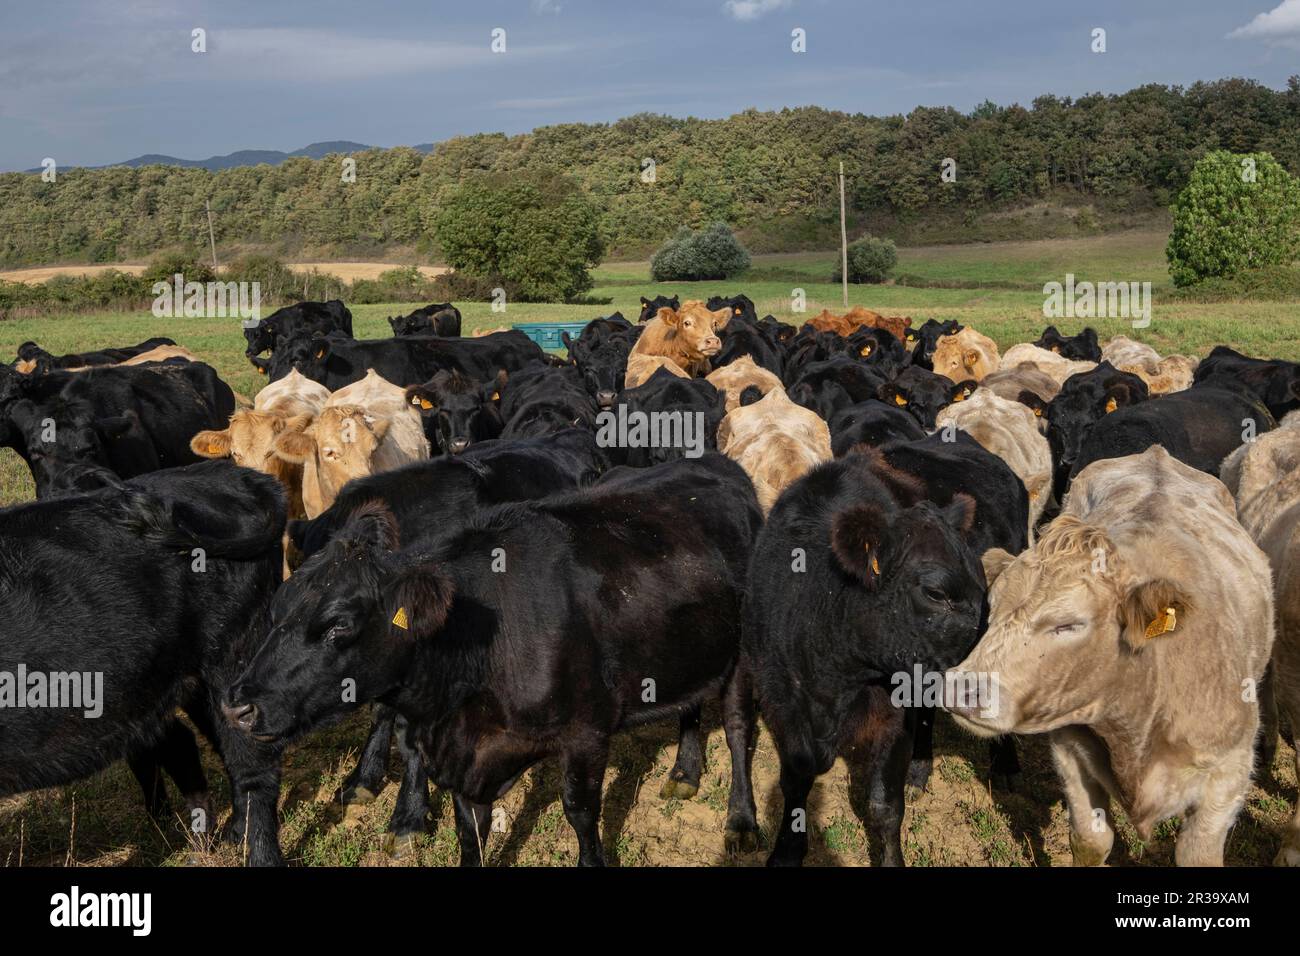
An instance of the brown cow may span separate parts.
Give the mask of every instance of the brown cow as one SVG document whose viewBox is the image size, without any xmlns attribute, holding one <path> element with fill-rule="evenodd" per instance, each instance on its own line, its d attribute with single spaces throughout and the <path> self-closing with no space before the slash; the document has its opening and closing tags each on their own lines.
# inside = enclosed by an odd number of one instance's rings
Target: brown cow
<svg viewBox="0 0 1300 956">
<path fill-rule="evenodd" d="M 987 631 L 965 661 L 949 674 L 953 687 L 980 687 L 974 698 L 946 701 L 960 724 L 981 734 L 1047 733 L 1069 812 L 1072 852 L 1076 865 L 1104 864 L 1115 839 L 1109 801 L 1118 801 L 1141 839 L 1148 841 L 1160 820 L 1183 816 L 1174 854 L 1178 865 L 1222 865 L 1225 839 L 1249 788 L 1260 711 L 1252 693 L 1263 677 L 1275 636 L 1269 561 L 1238 522 L 1231 495 L 1219 480 L 1179 462 L 1158 445 L 1141 454 L 1095 462 L 1076 476 L 1062 513 L 1031 549 L 1016 557 L 996 548 L 984 554 L 990 611 Z"/>
<path fill-rule="evenodd" d="M 669 307 L 660 308 L 653 319 L 646 323 L 644 330 L 629 354 L 629 367 L 634 356 L 657 357 L 671 361 L 690 377 L 706 376 L 711 370 L 709 359 L 721 350 L 721 341 L 717 333 L 724 328 L 731 317 L 731 311 L 728 307 L 712 312 L 700 300 L 688 300 L 675 310 Z"/>
<path fill-rule="evenodd" d="M 912 321 L 911 317 L 897 316 L 885 316 L 861 306 L 854 306 L 846 314 L 838 315 L 826 310 L 804 323 L 819 332 L 834 332 L 845 338 L 862 327 L 883 329 L 889 332 L 901 341 L 905 341 L 905 337 Z"/>
<path fill-rule="evenodd" d="M 978 382 L 987 375 L 998 370 L 1000 362 L 998 347 L 992 339 L 967 326 L 956 334 L 943 336 L 938 339 L 932 361 L 934 373 L 943 375 L 957 383 L 971 378 Z"/>
</svg>

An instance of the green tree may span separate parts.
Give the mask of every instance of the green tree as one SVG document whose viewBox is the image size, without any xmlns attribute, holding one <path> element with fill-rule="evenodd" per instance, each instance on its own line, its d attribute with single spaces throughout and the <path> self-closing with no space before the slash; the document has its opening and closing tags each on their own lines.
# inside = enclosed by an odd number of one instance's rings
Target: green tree
<svg viewBox="0 0 1300 956">
<path fill-rule="evenodd" d="M 747 270 L 751 262 L 749 254 L 736 238 L 725 222 L 715 222 L 699 232 L 692 232 L 686 227 L 682 227 L 673 238 L 656 252 L 651 262 L 651 278 L 655 281 L 690 281 L 717 280 L 731 278 Z"/>
<path fill-rule="evenodd" d="M 1300 184 L 1267 153 L 1239 154 L 1221 150 L 1209 153 L 1194 165 L 1188 184 L 1173 206 L 1173 227 L 1166 251 L 1174 285 L 1186 286 L 1210 277 L 1232 277 L 1255 268 L 1292 263 L 1300 252 Z"/>
<path fill-rule="evenodd" d="M 475 278 L 499 278 L 516 284 L 523 299 L 538 301 L 563 301 L 593 287 L 589 269 L 600 263 L 604 248 L 599 229 L 599 212 L 573 180 L 553 170 L 544 168 L 506 173 L 474 173 L 442 203 L 434 219 L 434 232 L 448 265 Z"/>
<path fill-rule="evenodd" d="M 897 262 L 897 252 L 895 244 L 892 240 L 867 236 L 854 241 L 847 246 L 848 279 L 850 283 L 880 283 L 885 281 L 893 271 Z M 840 282 L 842 278 L 840 265 L 836 264 L 831 281 Z"/>
</svg>

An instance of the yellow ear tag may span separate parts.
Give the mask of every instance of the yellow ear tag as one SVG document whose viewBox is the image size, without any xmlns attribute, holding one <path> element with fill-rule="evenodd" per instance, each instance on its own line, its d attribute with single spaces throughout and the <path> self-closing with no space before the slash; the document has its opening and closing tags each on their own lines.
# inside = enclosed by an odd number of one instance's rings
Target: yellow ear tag
<svg viewBox="0 0 1300 956">
<path fill-rule="evenodd" d="M 258 370 L 259 374 L 264 375 L 268 374 L 265 368 L 259 367 Z"/>
<path fill-rule="evenodd" d="M 431 402 L 426 399 L 421 398 L 419 401 L 420 407 L 425 410 L 431 409 L 433 407 Z"/>
<path fill-rule="evenodd" d="M 862 351 L 857 354 L 861 355 L 871 355 L 871 346 L 869 345 L 862 346 Z"/>
<path fill-rule="evenodd" d="M 894 400 L 897 406 L 903 407 L 907 405 L 907 399 L 900 395 L 896 394 Z"/>
<path fill-rule="evenodd" d="M 874 556 L 872 556 L 871 561 L 871 569 L 876 575 L 880 575 L 880 567 L 877 558 Z"/>
<path fill-rule="evenodd" d="M 952 401 L 954 403 L 963 401 L 967 397 L 967 393 L 963 389 L 963 391 L 957 393 L 953 396 Z"/>
<path fill-rule="evenodd" d="M 1053 353 L 1058 354 L 1060 353 L 1060 347 L 1058 346 L 1054 346 L 1050 349 Z"/>
<path fill-rule="evenodd" d="M 1176 610 L 1172 607 L 1167 607 L 1146 627 L 1145 638 L 1150 639 L 1175 630 L 1176 624 Z"/>
<path fill-rule="evenodd" d="M 500 395 L 499 391 L 494 391 L 491 396 L 491 401 L 497 401 L 500 399 Z"/>
<path fill-rule="evenodd" d="M 409 622 L 406 609 L 400 606 L 392 620 L 392 624 L 403 630 L 409 630 Z"/>
<path fill-rule="evenodd" d="M 1035 417 L 1042 417 L 1042 409 L 1036 406 L 1033 410 Z"/>
<path fill-rule="evenodd" d="M 733 315 L 739 315 L 743 313 L 743 309 L 739 307 L 733 307 Z"/>
<path fill-rule="evenodd" d="M 1116 399 L 1112 397 L 1106 402 L 1105 411 L 1108 414 L 1117 410 L 1117 403 Z"/>
<path fill-rule="evenodd" d="M 319 359 L 323 357 L 325 353 L 325 349 L 320 349 L 316 354 L 314 358 Z"/>
<path fill-rule="evenodd" d="M 411 405 L 420 405 L 420 400 L 419 396 L 411 396 Z"/>
</svg>

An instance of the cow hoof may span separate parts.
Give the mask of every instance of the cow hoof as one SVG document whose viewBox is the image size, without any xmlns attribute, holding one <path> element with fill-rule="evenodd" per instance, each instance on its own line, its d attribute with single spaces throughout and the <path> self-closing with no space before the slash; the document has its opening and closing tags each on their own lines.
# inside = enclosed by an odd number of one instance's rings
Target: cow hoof
<svg viewBox="0 0 1300 956">
<path fill-rule="evenodd" d="M 1109 850 L 1093 846 L 1085 843 L 1072 833 L 1070 837 L 1070 844 L 1072 856 L 1072 866 L 1077 867 L 1095 867 L 1104 866 Z"/>
<path fill-rule="evenodd" d="M 661 788 L 660 795 L 661 799 L 671 799 L 675 798 L 682 801 L 688 801 L 698 793 L 698 785 L 683 779 L 676 779 L 671 775 Z"/>
<path fill-rule="evenodd" d="M 731 857 L 754 852 L 759 849 L 758 830 L 750 828 L 745 829 L 727 828 L 724 834 L 724 846 L 726 854 Z"/>
<path fill-rule="evenodd" d="M 1289 843 L 1282 846 L 1272 864 L 1276 866 L 1293 867 L 1300 867 L 1300 846 L 1293 843 Z"/>
<path fill-rule="evenodd" d="M 398 861 L 410 858 L 417 854 L 416 834 L 396 834 L 388 831 L 384 836 L 381 842 L 381 852 L 394 861 Z"/>
<path fill-rule="evenodd" d="M 340 794 L 340 802 L 345 805 L 358 804 L 363 805 L 373 803 L 377 798 L 377 794 L 368 788 L 359 785 L 347 787 Z"/>
</svg>

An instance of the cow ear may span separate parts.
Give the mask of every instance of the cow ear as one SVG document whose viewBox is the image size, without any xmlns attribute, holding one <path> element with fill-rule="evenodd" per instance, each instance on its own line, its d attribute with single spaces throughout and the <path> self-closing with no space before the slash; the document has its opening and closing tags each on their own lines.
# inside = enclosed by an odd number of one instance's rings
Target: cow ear
<svg viewBox="0 0 1300 956">
<path fill-rule="evenodd" d="M 964 534 L 969 532 L 973 526 L 976 515 L 976 503 L 972 497 L 963 493 L 958 493 L 953 495 L 951 502 L 943 510 L 944 519 L 955 528 Z"/>
<path fill-rule="evenodd" d="M 118 439 L 124 436 L 138 420 L 138 416 L 132 411 L 127 413 L 97 420 L 95 424 L 100 433 L 110 439 Z"/>
<path fill-rule="evenodd" d="M 1177 637 L 1177 630 L 1185 625 L 1189 612 L 1195 611 L 1189 605 L 1187 593 L 1171 580 L 1160 578 L 1142 582 L 1130 587 L 1119 606 L 1121 639 L 1131 650 L 1140 651 L 1150 640 L 1167 637 Z"/>
<path fill-rule="evenodd" d="M 210 458 L 221 458 L 228 457 L 231 452 L 231 441 L 229 429 L 220 431 L 208 430 L 199 432 L 191 439 L 190 446 L 192 451 L 201 457 Z"/>
<path fill-rule="evenodd" d="M 1104 407 L 1106 413 L 1114 412 L 1117 408 L 1127 406 L 1139 401 L 1146 397 L 1138 393 L 1137 389 L 1127 382 L 1118 382 L 1106 389 Z"/>
<path fill-rule="evenodd" d="M 908 401 L 905 395 L 900 391 L 895 383 L 887 382 L 881 385 L 878 390 L 878 397 L 888 404 L 900 407 L 904 407 L 908 405 Z"/>
<path fill-rule="evenodd" d="M 375 436 L 378 442 L 382 442 L 385 438 L 393 421 L 388 418 L 384 418 L 374 419 L 366 415 L 363 419 L 364 423 L 372 432 Z"/>
<path fill-rule="evenodd" d="M 713 329 L 717 330 L 725 328 L 732 317 L 733 313 L 729 308 L 724 308 L 711 312 L 715 320 Z"/>
<path fill-rule="evenodd" d="M 650 300 L 643 296 L 640 296 L 640 302 L 643 309 L 650 304 Z"/>
<path fill-rule="evenodd" d="M 437 406 L 436 394 L 428 391 L 422 386 L 416 386 L 406 389 L 406 401 L 411 405 L 423 411 L 435 410 Z"/>
<path fill-rule="evenodd" d="M 848 575 L 861 582 L 872 592 L 878 588 L 882 572 L 880 549 L 889 527 L 889 517 L 883 509 L 871 504 L 858 504 L 836 514 L 832 522 L 831 535 L 831 548 L 840 566 Z"/>
<path fill-rule="evenodd" d="M 1045 414 L 1047 407 L 1047 403 L 1042 400 L 1040 396 L 1029 390 L 1023 389 L 1017 397 L 1017 401 L 1026 406 L 1033 412 L 1035 416 L 1040 418 Z"/>
<path fill-rule="evenodd" d="M 675 309 L 666 306 L 660 308 L 656 313 L 655 317 L 660 319 L 666 325 L 672 327 L 678 327 L 682 319 Z"/>
<path fill-rule="evenodd" d="M 406 568 L 399 572 L 388 587 L 385 603 L 390 630 L 404 638 L 423 640 L 435 637 L 445 624 L 453 601 L 455 590 L 453 581 L 443 573 L 438 565 L 432 562 L 423 562 Z"/>
<path fill-rule="evenodd" d="M 312 343 L 312 355 L 315 360 L 323 360 L 329 355 L 332 347 L 331 341 L 326 337 L 318 337 Z"/>
<path fill-rule="evenodd" d="M 1006 550 L 999 548 L 992 548 L 983 553 L 981 560 L 987 584 L 991 587 L 994 582 L 1009 565 L 1015 560 L 1015 556 Z"/>
<path fill-rule="evenodd" d="M 301 464 L 314 454 L 316 445 L 314 437 L 310 432 L 304 429 L 294 429 L 283 432 L 274 439 L 272 446 L 274 453 L 280 458 L 292 464 Z"/>
<path fill-rule="evenodd" d="M 974 367 L 980 358 L 980 353 L 976 350 L 970 349 L 963 352 L 963 366 L 969 369 Z"/>
<path fill-rule="evenodd" d="M 978 387 L 978 382 L 972 379 L 968 379 L 954 385 L 950 391 L 950 401 L 954 403 L 964 401 L 974 393 Z"/>
</svg>

